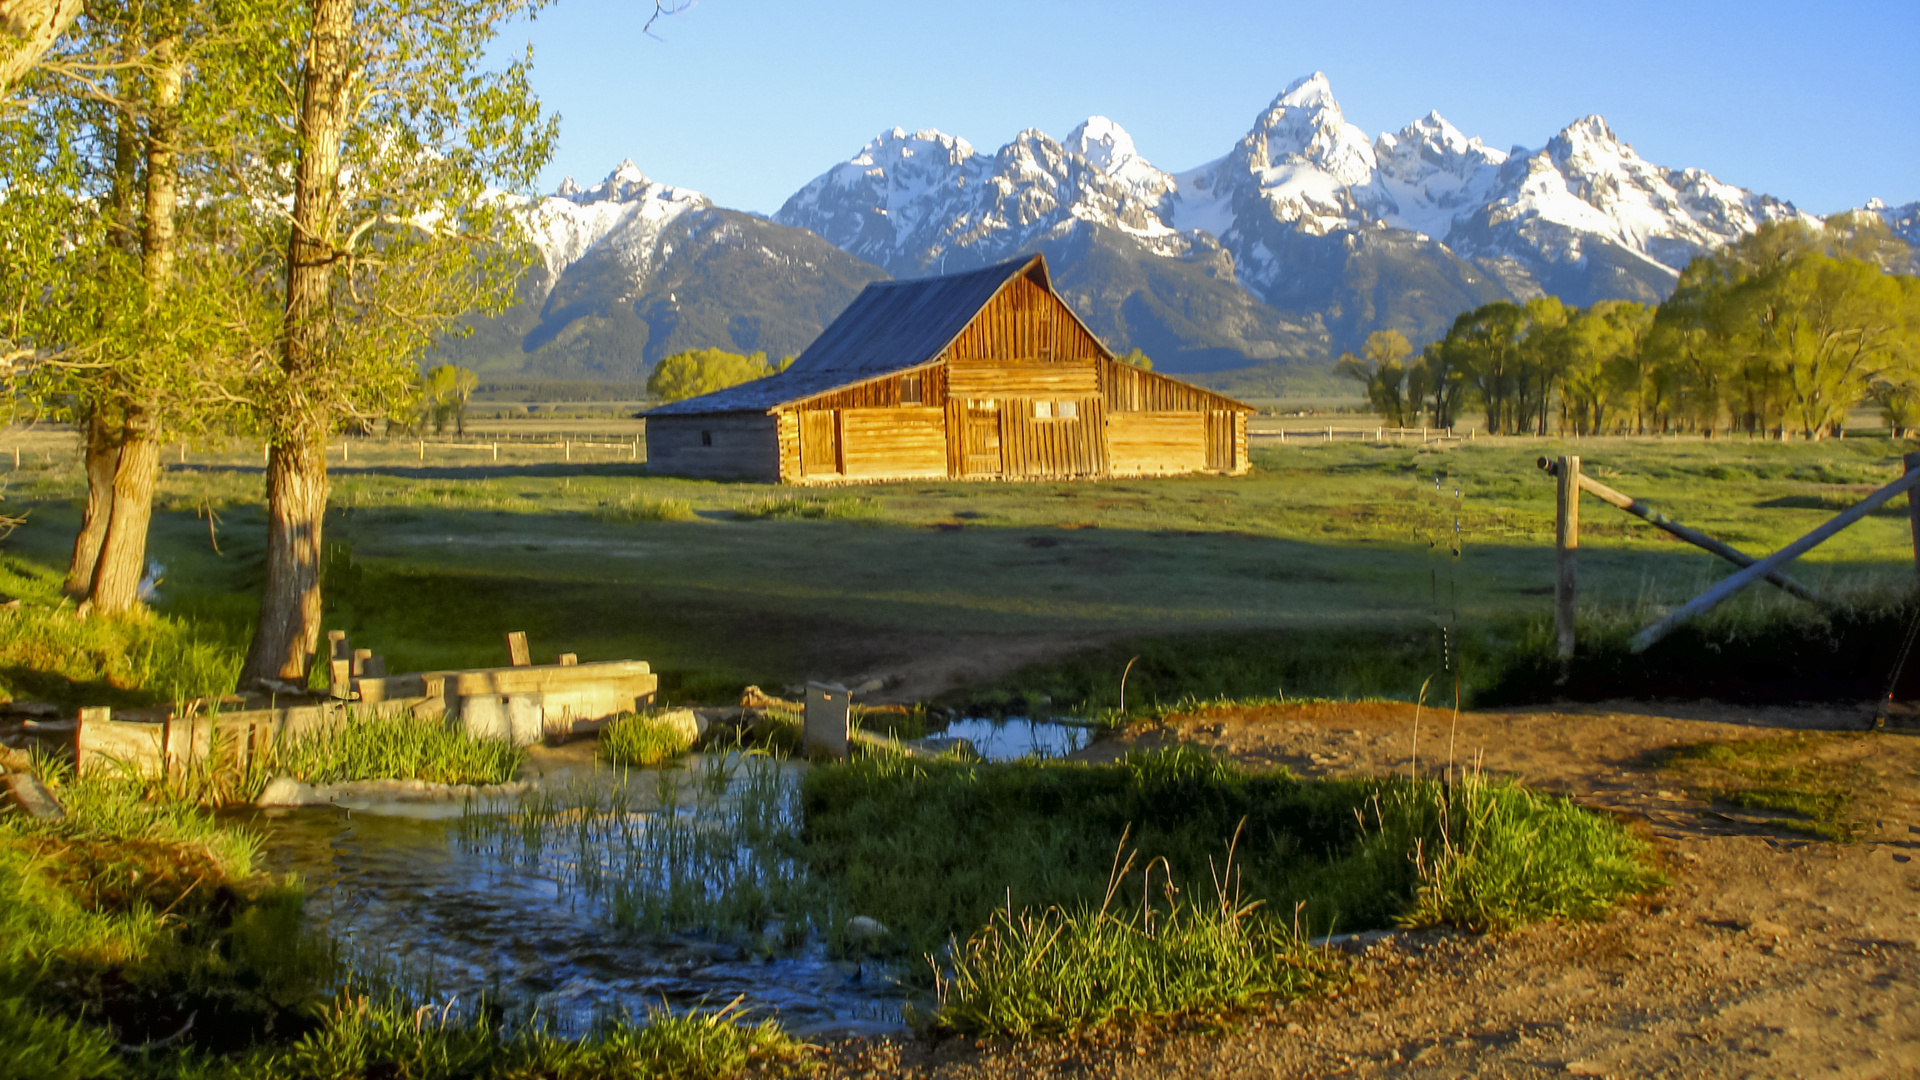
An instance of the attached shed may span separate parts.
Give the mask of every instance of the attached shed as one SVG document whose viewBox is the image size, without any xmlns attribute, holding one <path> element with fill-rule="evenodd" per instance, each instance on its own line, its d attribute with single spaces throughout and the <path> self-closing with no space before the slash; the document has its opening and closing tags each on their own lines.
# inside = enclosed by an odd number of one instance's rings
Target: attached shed
<svg viewBox="0 0 1920 1080">
<path fill-rule="evenodd" d="M 763 379 L 656 408 L 645 414 L 649 463 L 656 472 L 688 476 L 807 483 L 924 478 L 1060 478 L 1246 472 L 1248 406 L 1234 399 L 1118 362 L 1052 289 L 1043 257 L 1034 255 L 963 274 L 870 284 L 786 371 Z"/>
</svg>

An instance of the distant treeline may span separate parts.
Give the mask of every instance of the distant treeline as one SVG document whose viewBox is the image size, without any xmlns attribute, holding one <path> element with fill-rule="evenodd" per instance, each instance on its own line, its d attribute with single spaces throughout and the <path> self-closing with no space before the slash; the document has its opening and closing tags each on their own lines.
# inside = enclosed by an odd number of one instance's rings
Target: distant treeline
<svg viewBox="0 0 1920 1080">
<path fill-rule="evenodd" d="M 643 401 L 650 398 L 644 383 L 625 381 L 558 380 L 529 378 L 489 380 L 482 382 L 470 399 L 476 403 L 617 402 Z"/>
</svg>

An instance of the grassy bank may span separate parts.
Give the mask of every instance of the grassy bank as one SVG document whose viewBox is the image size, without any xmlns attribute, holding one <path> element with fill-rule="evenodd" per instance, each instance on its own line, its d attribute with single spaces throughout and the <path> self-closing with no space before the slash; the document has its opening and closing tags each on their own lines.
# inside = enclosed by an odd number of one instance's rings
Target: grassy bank
<svg viewBox="0 0 1920 1080">
<path fill-rule="evenodd" d="M 1410 780 L 1302 781 L 1284 773 L 1252 773 L 1193 751 L 1139 754 L 1118 765 L 960 763 L 879 756 L 810 769 L 798 782 L 777 761 L 709 755 L 694 770 L 541 795 L 509 815 L 469 815 L 460 826 L 464 846 L 511 867 L 553 873 L 565 892 L 591 902 L 616 927 L 734 942 L 762 955 L 783 955 L 816 942 L 839 954 L 891 960 L 907 981 L 939 996 L 941 1022 L 960 1030 L 1016 1034 L 1072 1030 L 1116 1020 L 1215 1013 L 1261 999 L 1311 992 L 1339 975 L 1306 942 L 1316 934 L 1441 923 L 1496 931 L 1545 919 L 1590 919 L 1661 880 L 1644 862 L 1645 846 L 1612 820 L 1515 787 L 1458 777 L 1452 785 Z"/>
<path fill-rule="evenodd" d="M 508 1024 L 486 1003 L 425 1006 L 343 967 L 329 944 L 304 933 L 298 889 L 257 875 L 257 839 L 182 803 L 150 800 L 141 789 L 104 773 L 79 778 L 54 772 L 49 778 L 68 815 L 50 823 L 0 811 L 0 1076 L 56 1080 L 173 1080 L 371 1080 L 390 1077 L 471 1078 L 727 1077 L 751 1067 L 797 1062 L 805 1051 L 771 1022 L 750 1022 L 735 1013 L 671 1013 L 664 1009 L 609 1021 L 586 1038 L 563 1039 L 536 1025 Z"/>
</svg>

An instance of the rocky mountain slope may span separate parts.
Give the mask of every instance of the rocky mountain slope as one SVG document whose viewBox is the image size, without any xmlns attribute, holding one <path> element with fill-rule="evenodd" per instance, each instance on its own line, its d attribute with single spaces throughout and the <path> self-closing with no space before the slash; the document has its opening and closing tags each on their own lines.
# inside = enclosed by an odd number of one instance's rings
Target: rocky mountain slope
<svg viewBox="0 0 1920 1080">
<path fill-rule="evenodd" d="M 698 192 L 655 183 L 627 160 L 599 184 L 584 190 L 568 179 L 555 194 L 528 205 L 526 220 L 538 253 L 536 262 L 519 284 L 519 301 L 498 317 L 469 319 L 473 334 L 442 346 L 435 361 L 462 363 L 484 374 L 639 381 L 659 358 L 685 349 L 710 347 L 780 356 L 799 353 L 868 281 L 886 277 L 883 272 L 803 230 L 778 225 L 760 216 L 719 208 Z"/>
</svg>

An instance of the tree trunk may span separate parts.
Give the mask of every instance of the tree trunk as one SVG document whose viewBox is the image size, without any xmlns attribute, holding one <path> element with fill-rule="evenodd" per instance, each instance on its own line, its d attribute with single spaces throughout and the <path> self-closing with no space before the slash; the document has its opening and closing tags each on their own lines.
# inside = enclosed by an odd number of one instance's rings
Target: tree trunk
<svg viewBox="0 0 1920 1080">
<path fill-rule="evenodd" d="M 13 88 L 34 66 L 80 12 L 83 6 L 82 0 L 0 0 L 0 99 L 9 96 Z"/>
<path fill-rule="evenodd" d="M 327 488 L 324 442 L 308 441 L 293 445 L 273 447 L 268 468 L 268 537 L 266 581 L 261 599 L 260 616 L 244 670 L 243 686 L 267 679 L 305 685 L 309 660 L 318 641 L 322 606 L 319 568 Z"/>
<path fill-rule="evenodd" d="M 140 602 L 139 585 L 144 575 L 153 490 L 158 470 L 159 436 L 148 416 L 129 405 L 119 436 L 120 449 L 112 481 L 112 508 L 96 564 L 88 604 L 91 611 L 110 614 L 129 610 Z M 184 65 L 175 52 L 176 38 L 158 41 L 149 54 L 153 67 L 144 151 L 146 166 L 140 249 L 149 310 L 160 302 L 172 288 L 176 246 L 176 214 L 178 203 L 178 169 L 175 142 L 184 84 Z"/>
<path fill-rule="evenodd" d="M 155 480 L 158 469 L 159 441 L 139 416 L 129 416 L 120 433 L 120 448 L 112 486 L 112 510 L 94 573 L 87 605 L 94 613 L 111 614 L 129 610 L 139 602 L 139 585 L 146 567 L 146 548 Z"/>
<path fill-rule="evenodd" d="M 114 502 L 114 480 L 120 457 L 120 428 L 96 406 L 89 416 L 85 457 L 88 491 L 81 527 L 76 539 L 64 588 L 66 595 L 82 600 L 90 593 L 102 545 L 106 537 Z"/>
<path fill-rule="evenodd" d="M 340 143 L 347 118 L 348 48 L 354 10 L 353 0 L 312 0 L 313 21 L 302 73 L 299 158 L 296 171 L 287 267 L 286 307 L 281 342 L 281 366 L 288 380 L 289 397 L 268 420 L 275 430 L 268 468 L 268 556 L 258 624 L 241 679 L 242 686 L 269 680 L 303 683 L 320 627 L 319 555 L 327 492 L 325 452 L 327 420 L 311 407 L 303 388 L 319 377 L 325 362 L 334 263 L 332 239 L 339 212 Z"/>
</svg>

